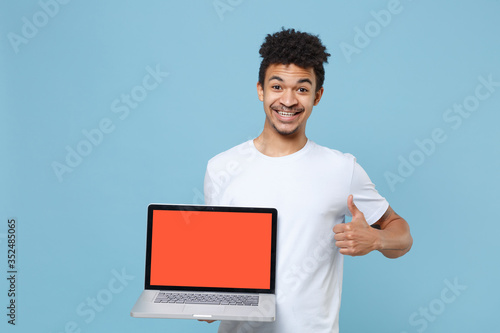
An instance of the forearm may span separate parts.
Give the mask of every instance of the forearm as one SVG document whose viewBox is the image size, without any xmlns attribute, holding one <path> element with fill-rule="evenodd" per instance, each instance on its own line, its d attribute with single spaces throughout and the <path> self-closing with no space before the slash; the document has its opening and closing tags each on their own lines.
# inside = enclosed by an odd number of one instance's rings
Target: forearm
<svg viewBox="0 0 500 333">
<path fill-rule="evenodd" d="M 397 258 L 402 256 L 408 252 L 412 246 L 413 240 L 407 222 L 402 218 L 398 216 L 398 217 L 388 222 L 382 226 L 381 230 L 377 230 L 379 235 L 376 249 L 388 258 Z"/>
</svg>

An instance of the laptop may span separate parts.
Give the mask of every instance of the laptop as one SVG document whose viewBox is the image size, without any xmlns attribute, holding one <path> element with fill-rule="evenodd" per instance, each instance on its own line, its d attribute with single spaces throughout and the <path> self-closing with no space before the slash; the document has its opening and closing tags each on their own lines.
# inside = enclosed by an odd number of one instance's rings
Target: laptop
<svg viewBox="0 0 500 333">
<path fill-rule="evenodd" d="M 131 311 L 131 317 L 251 321 L 274 321 L 276 312 L 275 291 L 277 216 L 277 210 L 273 208 L 249 207 L 233 207 L 190 205 L 150 204 L 148 210 L 145 279 L 145 288 Z"/>
</svg>

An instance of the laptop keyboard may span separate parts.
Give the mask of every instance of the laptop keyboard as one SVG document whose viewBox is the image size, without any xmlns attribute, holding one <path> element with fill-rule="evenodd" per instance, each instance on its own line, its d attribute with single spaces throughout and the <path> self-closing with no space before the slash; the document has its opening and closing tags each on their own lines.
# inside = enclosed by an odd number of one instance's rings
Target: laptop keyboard
<svg viewBox="0 0 500 333">
<path fill-rule="evenodd" d="M 259 295 L 243 295 L 221 294 L 197 293 L 181 293 L 163 292 L 159 292 L 154 302 L 157 303 L 168 303 L 191 304 L 200 304 L 223 305 L 258 306 L 259 299 Z"/>
</svg>

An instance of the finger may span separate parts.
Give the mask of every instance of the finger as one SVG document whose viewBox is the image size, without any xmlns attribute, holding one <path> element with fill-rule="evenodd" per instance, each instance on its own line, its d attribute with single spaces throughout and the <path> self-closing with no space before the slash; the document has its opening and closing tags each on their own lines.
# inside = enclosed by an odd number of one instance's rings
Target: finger
<svg viewBox="0 0 500 333">
<path fill-rule="evenodd" d="M 353 195 L 349 195 L 347 200 L 348 208 L 353 218 L 354 217 L 358 216 L 363 213 L 360 211 L 354 203 L 353 199 Z"/>
<path fill-rule="evenodd" d="M 353 245 L 352 241 L 344 240 L 346 241 L 337 241 L 335 245 L 338 247 L 341 252 L 343 254 L 346 254 L 342 252 L 348 251 L 352 251 L 353 249 L 354 243 Z"/>
<path fill-rule="evenodd" d="M 346 239 L 346 237 L 345 233 L 338 233 L 334 235 L 334 239 L 337 241 L 342 241 Z"/>
<path fill-rule="evenodd" d="M 346 246 L 345 241 L 341 240 L 339 240 L 335 242 L 335 246 L 339 248 L 339 249 L 341 248 L 345 248 Z"/>
<path fill-rule="evenodd" d="M 346 228 L 346 224 L 344 223 L 338 223 L 340 224 L 336 224 L 333 228 L 333 232 L 337 234 L 345 232 Z"/>
<path fill-rule="evenodd" d="M 349 255 L 354 256 L 354 251 L 352 249 L 345 247 L 347 248 L 340 248 L 339 253 L 345 255 Z"/>
</svg>

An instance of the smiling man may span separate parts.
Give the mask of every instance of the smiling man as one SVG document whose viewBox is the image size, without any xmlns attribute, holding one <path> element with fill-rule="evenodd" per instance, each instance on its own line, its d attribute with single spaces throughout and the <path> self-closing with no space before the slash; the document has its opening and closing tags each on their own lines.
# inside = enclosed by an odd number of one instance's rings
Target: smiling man
<svg viewBox="0 0 500 333">
<path fill-rule="evenodd" d="M 259 98 L 264 104 L 264 109 L 266 113 L 266 119 L 263 132 L 254 142 L 258 150 L 268 156 L 283 156 L 297 151 L 304 146 L 307 141 L 305 130 L 307 120 L 311 114 L 313 106 L 319 104 L 324 88 L 315 89 L 315 74 L 312 68 L 302 68 L 292 63 L 288 64 L 273 64 L 267 66 L 264 82 L 259 81 L 257 88 Z M 282 144 L 275 145 L 281 141 L 279 138 L 286 138 Z M 293 140 L 294 144 L 290 145 Z"/>
<path fill-rule="evenodd" d="M 306 137 L 306 123 L 314 108 L 320 101 L 323 94 L 324 67 L 329 55 L 317 36 L 289 29 L 268 35 L 260 50 L 262 58 L 257 86 L 258 97 L 263 103 L 265 114 L 264 129 L 259 136 L 218 155 L 209 161 L 205 178 L 205 203 L 211 205 L 264 206 L 278 208 L 277 272 L 277 306 L 276 321 L 271 323 L 243 322 L 221 322 L 218 332 L 277 332 L 281 333 L 306 332 L 338 332 L 343 266 L 343 255 L 360 256 L 375 250 L 390 258 L 397 258 L 408 252 L 413 242 L 407 222 L 394 212 L 385 198 L 378 193 L 366 173 L 351 155 L 318 145 Z M 352 216 L 351 222 L 345 223 L 345 216 Z"/>
</svg>

